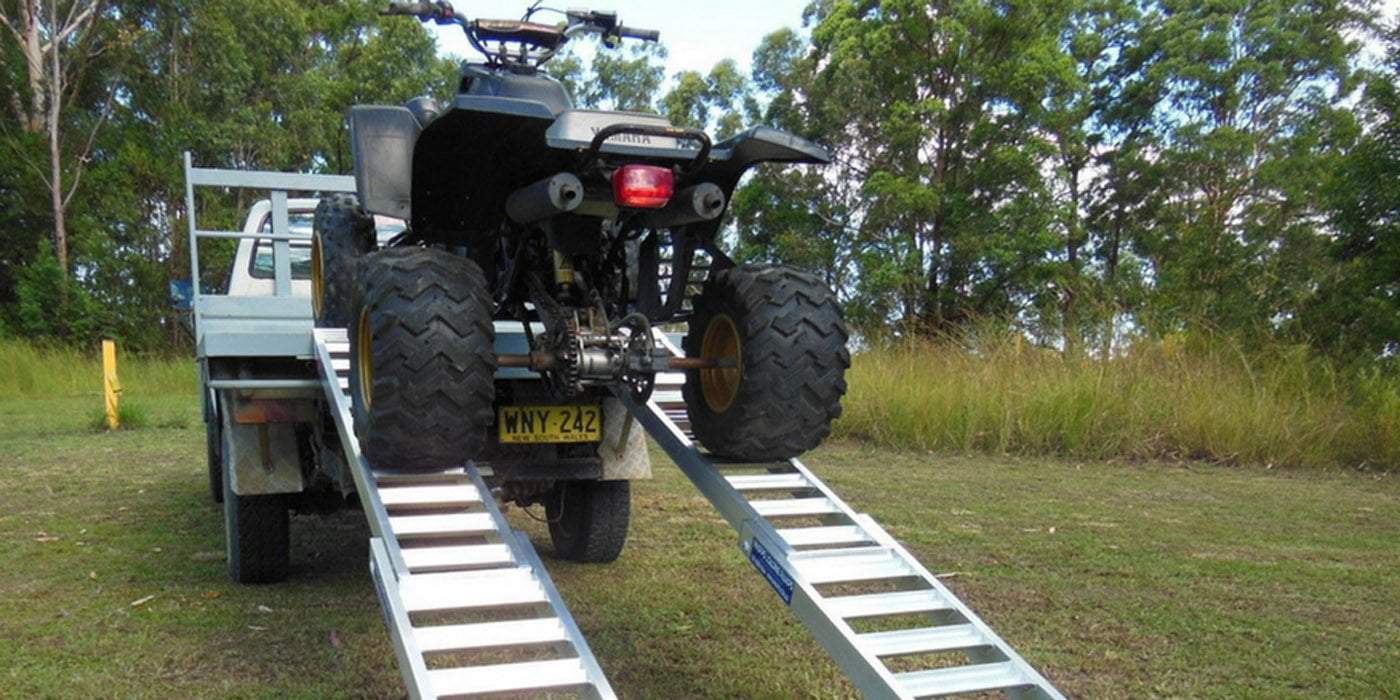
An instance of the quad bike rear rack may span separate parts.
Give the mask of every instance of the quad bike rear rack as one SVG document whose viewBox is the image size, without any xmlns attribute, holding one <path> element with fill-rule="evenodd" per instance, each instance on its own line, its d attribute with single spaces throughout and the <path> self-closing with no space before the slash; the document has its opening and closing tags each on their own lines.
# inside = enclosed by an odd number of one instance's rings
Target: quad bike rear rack
<svg viewBox="0 0 1400 700">
<path fill-rule="evenodd" d="M 801 462 L 738 464 L 710 457 L 692 442 L 681 390 L 683 373 L 660 376 L 654 398 L 643 405 L 623 390 L 618 395 L 632 415 L 739 534 L 742 552 L 865 697 L 906 699 L 999 691 L 1011 698 L 1057 700 L 1065 697 L 869 516 L 855 512 Z M 316 330 L 314 340 L 319 375 L 371 529 L 370 567 L 407 691 L 412 698 L 571 693 L 594 699 L 616 696 L 526 535 L 510 528 L 483 479 L 488 467 L 474 464 L 434 473 L 395 472 L 390 465 L 370 465 L 364 458 L 353 430 L 348 396 L 349 344 L 344 330 Z M 858 632 L 859 622 L 879 619 L 904 622 L 875 632 Z M 958 654 L 955 664 L 908 668 L 939 654 Z M 679 354 L 664 335 L 657 340 Z"/>
</svg>

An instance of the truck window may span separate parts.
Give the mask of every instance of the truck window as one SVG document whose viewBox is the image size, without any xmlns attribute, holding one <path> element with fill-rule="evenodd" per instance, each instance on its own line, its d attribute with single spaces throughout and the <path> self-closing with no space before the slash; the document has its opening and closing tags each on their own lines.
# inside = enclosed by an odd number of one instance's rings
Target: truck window
<svg viewBox="0 0 1400 700">
<path fill-rule="evenodd" d="M 290 246 L 290 258 L 292 278 L 296 280 L 309 280 L 311 276 L 311 253 L 309 240 L 312 234 L 314 214 L 310 212 L 289 213 L 289 234 L 300 236 L 307 236 L 307 242 L 293 242 Z M 275 275 L 273 242 L 259 239 L 255 244 L 250 264 L 250 276 L 256 279 L 273 279 Z M 263 233 L 272 233 L 271 216 L 265 217 L 259 230 Z"/>
</svg>

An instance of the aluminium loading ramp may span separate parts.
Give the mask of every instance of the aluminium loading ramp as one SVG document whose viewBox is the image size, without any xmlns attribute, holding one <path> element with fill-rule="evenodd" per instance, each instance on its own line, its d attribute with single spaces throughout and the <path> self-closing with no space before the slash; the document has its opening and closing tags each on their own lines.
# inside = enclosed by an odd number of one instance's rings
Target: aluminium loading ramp
<svg viewBox="0 0 1400 700">
<path fill-rule="evenodd" d="M 684 374 L 662 375 L 653 401 L 643 405 L 620 391 L 621 402 L 737 531 L 746 556 L 867 698 L 918 698 L 1001 691 L 1013 699 L 1060 700 L 1064 697 L 871 518 L 855 512 L 798 460 L 751 465 L 708 457 L 691 442 L 680 387 Z M 425 473 L 379 472 L 366 463 L 354 434 L 348 391 L 349 343 L 344 330 L 316 330 L 315 351 L 326 396 L 371 529 L 371 569 L 405 685 L 413 699 L 569 691 L 593 698 L 616 697 L 526 535 L 510 529 L 476 466 Z M 960 663 L 901 669 L 902 661 L 926 663 L 930 656 L 957 653 Z M 537 651 L 532 661 L 510 663 L 490 654 L 527 648 Z M 873 620 L 899 620 L 904 625 L 860 633 L 856 627 Z M 422 617 L 470 613 L 469 622 L 447 623 Z M 475 666 L 462 663 L 463 654 L 477 654 Z M 794 519 L 818 523 L 797 526 Z"/>
<path fill-rule="evenodd" d="M 1061 700 L 1065 697 L 869 516 L 854 511 L 797 459 L 776 463 L 747 464 L 721 460 L 703 453 L 691 440 L 688 417 L 681 393 L 684 374 L 660 375 L 652 401 L 643 405 L 622 391 L 617 394 L 635 418 L 740 535 L 740 545 L 746 556 L 865 697 L 909 699 L 1000 691 L 1011 698 Z M 681 354 L 664 335 L 657 339 L 675 355 Z M 879 631 L 856 631 L 880 622 Z"/>
<path fill-rule="evenodd" d="M 349 343 L 344 330 L 317 330 L 314 337 L 316 358 L 327 400 L 372 533 L 370 567 L 405 685 L 411 698 L 468 697 L 485 695 L 565 692 L 602 700 L 616 697 L 526 535 L 511 529 L 475 466 L 432 472 L 397 473 L 373 469 L 364 459 L 354 432 L 348 395 Z M 523 650 L 529 650 L 530 661 L 510 663 Z"/>
</svg>

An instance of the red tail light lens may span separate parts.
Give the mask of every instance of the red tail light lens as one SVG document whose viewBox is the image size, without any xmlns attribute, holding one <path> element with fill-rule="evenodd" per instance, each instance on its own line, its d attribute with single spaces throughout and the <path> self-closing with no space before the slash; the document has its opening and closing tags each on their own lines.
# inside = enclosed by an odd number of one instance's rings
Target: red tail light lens
<svg viewBox="0 0 1400 700">
<path fill-rule="evenodd" d="M 641 209 L 657 209 L 665 207 L 670 201 L 674 193 L 674 173 L 668 168 L 640 165 L 629 165 L 621 168 L 613 175 L 613 186 L 615 202 L 619 207 Z"/>
</svg>

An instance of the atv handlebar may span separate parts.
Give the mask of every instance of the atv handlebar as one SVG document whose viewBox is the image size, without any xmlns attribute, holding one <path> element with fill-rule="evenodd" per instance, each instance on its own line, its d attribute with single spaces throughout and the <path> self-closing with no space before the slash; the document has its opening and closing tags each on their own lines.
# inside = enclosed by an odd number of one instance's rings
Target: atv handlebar
<svg viewBox="0 0 1400 700">
<path fill-rule="evenodd" d="M 414 16 L 424 22 L 432 21 L 441 25 L 456 24 L 462 27 L 472 45 L 493 61 L 526 63 L 538 66 L 551 59 L 568 40 L 580 34 L 599 34 L 605 46 L 614 49 L 623 38 L 654 42 L 660 40 L 660 31 L 621 26 L 615 12 L 575 10 L 560 13 L 567 17 L 567 24 L 559 28 L 556 36 L 545 37 L 544 33 L 554 34 L 547 25 L 530 25 L 530 18 L 535 12 L 547 8 L 532 7 L 521 22 L 508 24 L 520 25 L 513 28 L 505 27 L 507 23 L 482 20 L 471 22 L 457 14 L 452 4 L 446 0 L 431 2 L 392 2 L 379 14 L 389 16 Z M 527 44 L 540 50 L 520 54 L 508 53 L 503 50 L 492 51 L 483 45 L 484 41 L 511 41 Z M 489 28 L 489 32 L 482 31 L 483 26 Z"/>
</svg>

